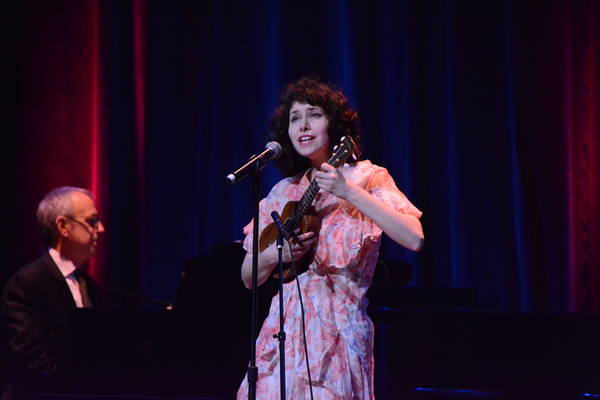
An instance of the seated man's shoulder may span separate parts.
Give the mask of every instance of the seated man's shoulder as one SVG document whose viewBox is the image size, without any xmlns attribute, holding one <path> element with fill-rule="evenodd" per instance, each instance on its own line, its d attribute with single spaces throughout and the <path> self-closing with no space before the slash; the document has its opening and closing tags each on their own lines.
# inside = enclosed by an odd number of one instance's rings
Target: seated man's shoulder
<svg viewBox="0 0 600 400">
<path fill-rule="evenodd" d="M 17 270 L 9 280 L 8 285 L 18 282 L 35 282 L 42 276 L 51 274 L 46 262 L 43 260 L 43 256 L 26 265 Z"/>
</svg>

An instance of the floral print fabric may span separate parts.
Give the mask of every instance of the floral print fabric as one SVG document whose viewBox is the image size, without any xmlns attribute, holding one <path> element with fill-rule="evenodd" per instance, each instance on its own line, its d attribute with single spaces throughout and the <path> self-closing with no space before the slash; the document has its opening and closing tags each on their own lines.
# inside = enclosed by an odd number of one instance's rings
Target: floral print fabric
<svg viewBox="0 0 600 400">
<path fill-rule="evenodd" d="M 368 301 L 365 296 L 371 282 L 378 255 L 382 230 L 349 203 L 326 192 L 319 192 L 313 203 L 322 224 L 310 269 L 299 277 L 304 307 L 307 344 L 314 399 L 373 399 L 373 325 L 366 312 Z M 302 316 L 296 281 L 284 285 L 285 365 L 286 399 L 310 399 L 302 329 Z M 279 295 L 273 298 L 269 314 L 262 327 L 256 345 L 256 365 L 258 369 L 257 399 L 280 399 L 279 340 L 272 337 L 279 333 Z M 397 188 L 387 170 L 372 164 L 367 160 L 339 169 L 344 176 L 363 188 L 380 201 L 401 212 L 420 218 L 421 214 Z M 280 181 L 260 204 L 259 231 L 272 222 L 270 212 L 281 212 L 288 201 L 298 201 L 310 184 L 305 173 Z M 244 247 L 248 252 L 252 252 L 253 226 L 252 222 L 243 229 L 246 236 Z M 238 392 L 238 399 L 248 399 L 248 384 L 246 376 Z"/>
</svg>

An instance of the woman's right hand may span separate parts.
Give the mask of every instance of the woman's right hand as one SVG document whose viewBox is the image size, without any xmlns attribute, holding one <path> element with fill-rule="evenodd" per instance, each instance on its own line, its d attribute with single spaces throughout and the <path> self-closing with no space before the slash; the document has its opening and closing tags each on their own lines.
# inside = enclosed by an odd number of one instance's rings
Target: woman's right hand
<svg viewBox="0 0 600 400">
<path fill-rule="evenodd" d="M 310 231 L 299 235 L 291 237 L 290 242 L 291 246 L 285 245 L 283 251 L 283 263 L 290 263 L 291 261 L 290 253 L 289 248 L 291 247 L 292 251 L 293 259 L 296 260 L 300 259 L 311 247 L 317 239 L 314 232 Z M 295 230 L 295 234 L 299 233 L 299 230 Z"/>
<path fill-rule="evenodd" d="M 272 244 L 259 254 L 258 261 L 258 268 L 257 285 L 264 283 L 278 263 L 279 257 L 276 244 Z M 318 237 L 311 231 L 298 235 L 299 229 L 293 233 L 297 235 L 292 238 L 291 242 L 292 254 L 295 261 L 301 258 L 311 247 Z M 251 288 L 252 278 L 252 253 L 247 253 L 243 263 L 241 273 L 243 282 L 247 288 Z M 290 263 L 291 259 L 288 245 L 284 243 L 284 248 L 282 254 L 283 263 Z"/>
</svg>

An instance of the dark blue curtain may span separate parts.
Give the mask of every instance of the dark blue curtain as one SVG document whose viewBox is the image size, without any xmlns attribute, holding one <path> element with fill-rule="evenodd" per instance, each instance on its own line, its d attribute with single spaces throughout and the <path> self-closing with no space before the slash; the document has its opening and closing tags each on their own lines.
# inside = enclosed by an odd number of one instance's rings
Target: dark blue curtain
<svg viewBox="0 0 600 400">
<path fill-rule="evenodd" d="M 565 3 L 547 3 L 542 7 L 502 1 L 482 2 L 355 2 L 331 1 L 325 2 L 243 2 L 234 5 L 221 3 L 161 2 L 148 3 L 147 106 L 146 179 L 147 185 L 144 277 L 146 293 L 168 300 L 184 257 L 208 253 L 213 242 L 243 239 L 242 228 L 252 217 L 252 188 L 250 180 L 228 188 L 222 179 L 267 142 L 266 130 L 280 87 L 291 81 L 314 72 L 342 87 L 361 117 L 365 158 L 390 170 L 399 187 L 422 211 L 427 244 L 420 254 L 411 254 L 386 239 L 381 257 L 388 260 L 407 259 L 414 269 L 413 285 L 477 287 L 480 301 L 505 310 L 568 310 L 568 271 L 567 204 L 558 187 L 566 177 L 560 161 L 535 171 L 535 163 L 558 159 L 566 139 L 560 131 L 561 117 L 542 102 L 559 102 L 554 86 L 562 81 L 560 63 L 565 61 L 559 47 L 554 54 L 540 54 L 540 48 L 560 43 Z M 272 168 L 264 170 L 264 195 L 280 177 Z M 541 194 L 526 178 L 533 173 L 532 182 L 554 188 L 533 204 L 526 204 Z M 526 90 L 530 79 L 544 80 L 535 92 Z M 542 154 L 529 153 L 538 143 L 546 149 Z M 548 36 L 538 33 L 538 24 L 548 31 Z M 523 36 L 534 43 L 522 45 Z"/>
</svg>

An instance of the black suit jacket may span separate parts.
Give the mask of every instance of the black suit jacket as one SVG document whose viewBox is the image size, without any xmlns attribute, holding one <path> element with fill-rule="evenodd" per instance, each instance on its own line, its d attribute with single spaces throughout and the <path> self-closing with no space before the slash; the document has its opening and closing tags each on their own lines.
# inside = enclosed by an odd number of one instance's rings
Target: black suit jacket
<svg viewBox="0 0 600 400">
<path fill-rule="evenodd" d="M 62 368 L 69 355 L 70 334 L 68 324 L 68 309 L 77 307 L 75 301 L 64 277 L 48 252 L 44 252 L 40 258 L 17 271 L 6 285 L 2 300 L 2 312 L 9 339 L 9 350 L 15 361 L 18 369 L 30 372 L 53 372 Z M 101 304 L 96 285 L 89 276 L 85 275 L 90 301 L 95 308 Z"/>
</svg>

